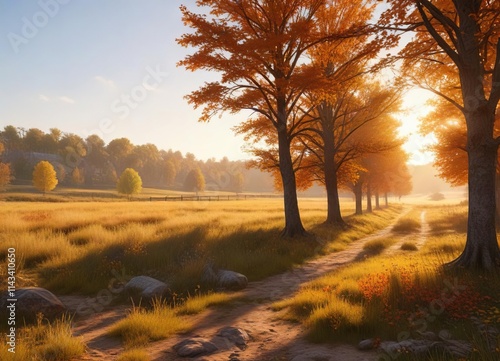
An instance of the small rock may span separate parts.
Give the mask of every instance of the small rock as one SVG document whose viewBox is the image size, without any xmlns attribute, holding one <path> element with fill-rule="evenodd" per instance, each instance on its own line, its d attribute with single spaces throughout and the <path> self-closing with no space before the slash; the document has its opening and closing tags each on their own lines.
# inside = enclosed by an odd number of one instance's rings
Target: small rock
<svg viewBox="0 0 500 361">
<path fill-rule="evenodd" d="M 246 276 L 242 274 L 233 271 L 221 269 L 216 269 L 212 262 L 208 262 L 205 266 L 201 277 L 201 281 L 206 284 L 215 286 L 215 287 L 234 291 L 244 289 L 248 284 L 248 280 Z"/>
<path fill-rule="evenodd" d="M 375 340 L 373 339 L 367 339 L 360 341 L 358 345 L 358 349 L 364 351 L 368 350 L 372 350 L 375 346 Z"/>
<path fill-rule="evenodd" d="M 219 270 L 217 273 L 217 286 L 225 289 L 234 291 L 239 290 L 246 288 L 248 284 L 248 280 L 246 276 L 242 274 L 233 271 L 227 270 Z"/>
<path fill-rule="evenodd" d="M 196 337 L 195 338 L 187 339 L 176 344 L 173 348 L 177 353 L 181 357 L 192 357 L 211 354 L 219 349 L 213 343 L 206 340 L 202 338 Z"/>
<path fill-rule="evenodd" d="M 241 329 L 234 327 L 224 327 L 218 331 L 217 336 L 222 337 L 227 339 L 234 344 L 242 349 L 246 348 L 247 343 L 250 339 L 250 337 L 247 332 Z"/>
<path fill-rule="evenodd" d="M 143 298 L 150 299 L 157 297 L 161 297 L 165 295 L 168 290 L 168 285 L 165 283 L 150 277 L 146 276 L 138 276 L 132 278 L 125 286 L 125 290 L 130 293 L 138 295 Z"/>
</svg>

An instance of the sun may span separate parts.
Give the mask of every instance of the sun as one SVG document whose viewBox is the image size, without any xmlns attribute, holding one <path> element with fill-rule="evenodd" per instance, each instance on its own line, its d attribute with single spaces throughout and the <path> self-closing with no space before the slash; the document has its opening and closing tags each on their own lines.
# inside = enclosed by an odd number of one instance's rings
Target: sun
<svg viewBox="0 0 500 361">
<path fill-rule="evenodd" d="M 427 101 L 433 97 L 431 93 L 422 89 L 412 89 L 405 94 L 403 98 L 403 102 L 402 106 L 403 110 L 397 117 L 401 123 L 398 134 L 406 140 L 403 146 L 404 150 L 409 153 L 410 158 L 408 163 L 414 165 L 422 165 L 432 163 L 434 160 L 434 154 L 426 149 L 431 145 L 436 143 L 436 137 L 432 134 L 423 137 L 419 132 L 420 123 L 422 118 L 432 110 L 432 107 L 427 104 Z"/>
</svg>

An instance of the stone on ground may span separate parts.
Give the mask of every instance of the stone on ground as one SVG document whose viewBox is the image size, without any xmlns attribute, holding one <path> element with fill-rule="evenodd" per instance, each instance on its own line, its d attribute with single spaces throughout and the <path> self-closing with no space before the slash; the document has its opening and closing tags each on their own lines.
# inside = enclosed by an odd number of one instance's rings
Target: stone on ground
<svg viewBox="0 0 500 361">
<path fill-rule="evenodd" d="M 157 297 L 162 297 L 167 293 L 168 289 L 168 285 L 165 283 L 153 278 L 146 276 L 138 276 L 132 278 L 125 286 L 125 290 L 131 294 L 137 295 L 143 298 L 150 299 Z"/>
<path fill-rule="evenodd" d="M 193 357 L 211 354 L 219 349 L 211 342 L 205 339 L 198 337 L 194 337 L 180 342 L 173 346 L 173 348 L 177 353 L 181 357 Z"/>
</svg>

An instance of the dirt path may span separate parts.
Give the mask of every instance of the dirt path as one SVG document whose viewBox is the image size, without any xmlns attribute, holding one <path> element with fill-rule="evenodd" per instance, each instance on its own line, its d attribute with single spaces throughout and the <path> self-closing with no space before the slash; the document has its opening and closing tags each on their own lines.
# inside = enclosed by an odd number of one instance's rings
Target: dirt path
<svg viewBox="0 0 500 361">
<path fill-rule="evenodd" d="M 289 271 L 258 282 L 252 282 L 241 294 L 244 300 L 227 307 L 210 309 L 192 318 L 194 329 L 187 334 L 177 336 L 150 344 L 147 349 L 152 359 L 156 361 L 173 360 L 222 361 L 330 361 L 338 360 L 349 361 L 365 361 L 378 360 L 374 352 L 362 352 L 349 345 L 320 345 L 308 343 L 304 338 L 305 331 L 301 325 L 278 319 L 276 313 L 271 310 L 271 304 L 275 301 L 292 296 L 301 285 L 340 267 L 363 258 L 363 245 L 368 241 L 389 235 L 394 224 L 411 210 L 406 208 L 390 226 L 374 234 L 351 243 L 346 250 L 319 257 Z M 105 335 L 111 325 L 126 314 L 126 309 L 121 306 L 75 324 L 75 333 L 82 336 L 90 350 L 82 360 L 113 360 L 123 350 L 118 340 Z M 178 342 L 194 336 L 199 336 L 216 344 L 220 350 L 211 355 L 194 358 L 180 358 L 171 347 Z M 216 335 L 218 330 L 227 326 L 244 329 L 252 337 L 243 351 Z M 418 244 L 423 244 L 427 230 L 423 225 Z M 425 221 L 425 213 L 422 217 Z"/>
<path fill-rule="evenodd" d="M 401 252 L 401 245 L 406 242 L 412 243 L 419 249 L 426 243 L 427 237 L 430 232 L 430 227 L 426 219 L 426 212 L 424 209 L 420 214 L 420 232 L 417 234 L 410 234 L 406 236 L 402 237 L 394 244 L 385 251 L 385 254 L 392 254 L 399 251 Z"/>
</svg>

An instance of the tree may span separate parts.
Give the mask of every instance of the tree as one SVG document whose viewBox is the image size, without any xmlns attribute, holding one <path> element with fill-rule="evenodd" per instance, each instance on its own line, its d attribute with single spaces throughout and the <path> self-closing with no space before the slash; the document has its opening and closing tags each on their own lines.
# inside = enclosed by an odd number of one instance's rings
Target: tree
<svg viewBox="0 0 500 361">
<path fill-rule="evenodd" d="M 314 75 L 304 62 L 307 50 L 320 42 L 350 36 L 359 33 L 359 27 L 353 26 L 343 30 L 342 34 L 331 35 L 321 32 L 316 25 L 316 13 L 327 4 L 325 0 L 242 1 L 224 0 L 199 0 L 196 5 L 207 7 L 210 15 L 199 15 L 188 10 L 185 6 L 181 7 L 183 22 L 195 31 L 183 35 L 178 41 L 181 46 L 198 48 L 196 52 L 178 63 L 192 71 L 201 69 L 219 71 L 222 75 L 219 81 L 207 83 L 198 90 L 187 96 L 188 101 L 196 107 L 204 105 L 200 121 L 209 121 L 214 115 L 225 111 L 236 112 L 247 109 L 267 120 L 272 126 L 278 146 L 279 167 L 284 193 L 285 226 L 281 235 L 291 237 L 300 236 L 306 233 L 301 220 L 298 206 L 296 182 L 290 149 L 295 127 L 302 119 L 291 116 L 299 101 L 307 89 L 315 86 Z"/>
<path fill-rule="evenodd" d="M 165 183 L 166 186 L 170 187 L 174 185 L 176 176 L 177 170 L 174 163 L 171 159 L 168 159 L 164 161 L 164 167 L 163 167 Z"/>
<path fill-rule="evenodd" d="M 117 138 L 110 141 L 106 148 L 106 150 L 110 157 L 110 159 L 115 168 L 115 169 L 118 174 L 122 173 L 126 167 L 127 163 L 127 159 L 134 149 L 134 145 L 126 138 Z"/>
<path fill-rule="evenodd" d="M 71 175 L 71 181 L 73 185 L 78 186 L 82 185 L 84 183 L 85 179 L 83 173 L 83 172 L 80 168 L 76 167 L 75 167 L 72 172 Z"/>
<path fill-rule="evenodd" d="M 185 189 L 188 191 L 197 191 L 195 192 L 203 191 L 205 188 L 205 179 L 200 169 L 199 168 L 195 168 L 190 171 L 187 176 L 184 183 Z"/>
<path fill-rule="evenodd" d="M 2 162 L 0 162 L 0 190 L 5 190 L 5 187 L 10 183 L 11 179 L 11 172 L 10 165 Z"/>
<path fill-rule="evenodd" d="M 117 191 L 122 194 L 126 194 L 130 200 L 131 195 L 140 193 L 142 190 L 142 180 L 138 172 L 131 168 L 126 168 L 123 172 L 118 180 L 117 185 Z"/>
<path fill-rule="evenodd" d="M 408 30 L 415 30 L 415 38 L 406 45 L 401 54 L 405 61 L 407 73 L 412 74 L 415 81 L 453 104 L 464 115 L 467 133 L 469 207 L 466 245 L 462 254 L 449 265 L 454 267 L 473 268 L 488 270 L 496 269 L 500 264 L 500 250 L 498 246 L 495 225 L 495 178 L 498 148 L 500 139 L 494 137 L 494 126 L 500 95 L 500 26 L 498 20 L 500 9 L 500 1 L 466 0 L 441 1 L 419 0 L 387 0 L 392 7 L 385 14 L 381 23 L 393 28 Z M 457 98 L 455 89 L 459 88 L 460 92 Z"/>
<path fill-rule="evenodd" d="M 40 161 L 35 167 L 33 173 L 33 184 L 38 190 L 42 191 L 44 195 L 49 191 L 53 190 L 57 186 L 58 182 L 55 169 L 50 162 L 46 161 Z"/>
</svg>

